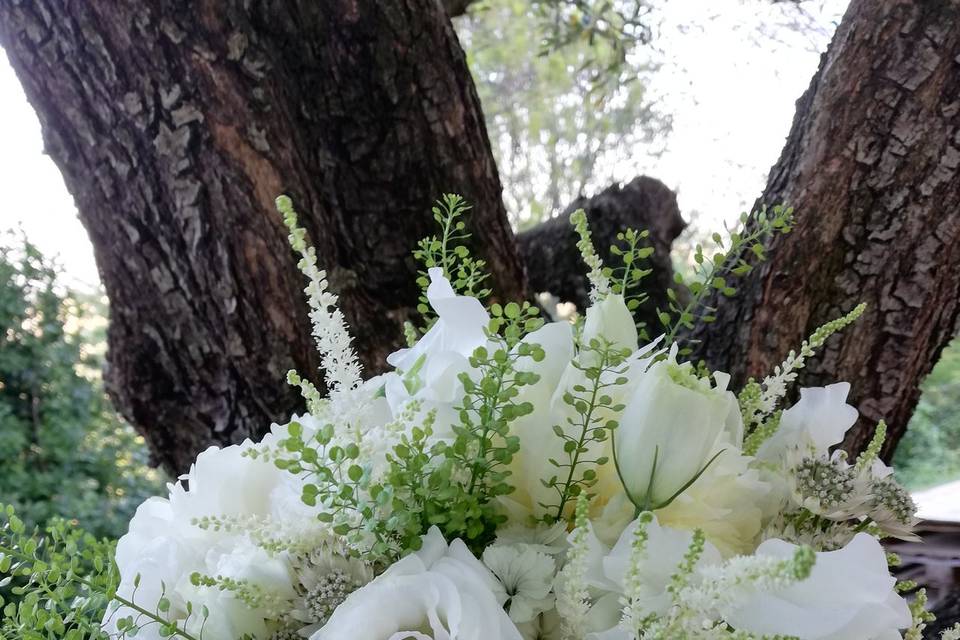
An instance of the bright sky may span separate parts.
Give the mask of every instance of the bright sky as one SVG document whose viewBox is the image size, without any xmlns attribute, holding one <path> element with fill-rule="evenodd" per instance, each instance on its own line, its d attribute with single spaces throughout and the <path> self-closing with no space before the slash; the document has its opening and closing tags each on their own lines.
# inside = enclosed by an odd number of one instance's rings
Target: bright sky
<svg viewBox="0 0 960 640">
<path fill-rule="evenodd" d="M 39 122 L 5 56 L 0 54 L 0 231 L 21 225 L 28 237 L 48 255 L 57 255 L 66 272 L 68 285 L 93 287 L 99 281 L 91 247 L 86 232 L 78 219 L 72 198 L 67 191 L 60 172 L 49 157 L 44 155 Z"/>
<path fill-rule="evenodd" d="M 653 90 L 662 100 L 662 108 L 673 115 L 673 129 L 666 154 L 655 160 L 644 156 L 642 148 L 617 161 L 615 174 L 625 181 L 642 171 L 659 178 L 678 191 L 682 211 L 688 219 L 694 211 L 702 214 L 699 224 L 720 224 L 750 205 L 762 189 L 767 170 L 777 159 L 794 113 L 794 103 L 806 87 L 847 0 L 809 0 L 803 3 L 815 29 L 798 31 L 783 26 L 796 15 L 791 7 L 771 4 L 769 0 L 686 0 L 665 3 L 664 21 L 656 44 L 672 62 L 657 75 Z M 28 236 L 47 254 L 58 255 L 72 285 L 94 285 L 98 280 L 91 247 L 57 168 L 43 152 L 39 123 L 4 55 L 0 58 L 0 230 L 22 225 Z"/>
</svg>

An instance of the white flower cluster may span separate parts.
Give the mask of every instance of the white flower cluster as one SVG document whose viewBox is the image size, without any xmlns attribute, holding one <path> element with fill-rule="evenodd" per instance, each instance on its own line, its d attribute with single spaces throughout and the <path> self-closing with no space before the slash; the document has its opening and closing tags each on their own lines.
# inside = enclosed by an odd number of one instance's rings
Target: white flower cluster
<svg viewBox="0 0 960 640">
<path fill-rule="evenodd" d="M 151 499 L 140 508 L 117 550 L 122 596 L 142 609 L 110 611 L 103 629 L 122 636 L 122 618 L 141 626 L 137 638 L 180 637 L 211 640 L 308 638 L 312 640 L 610 640 L 686 638 L 800 638 L 804 640 L 889 640 L 916 624 L 912 610 L 897 591 L 878 537 L 912 535 L 914 504 L 871 449 L 852 465 L 832 450 L 859 416 L 846 401 L 848 384 L 801 390 L 800 400 L 764 428 L 751 456 L 743 443 L 758 429 L 757 406 L 769 415 L 782 398 L 765 395 L 761 403 L 737 401 L 726 374 L 701 372 L 656 341 L 641 347 L 633 319 L 621 296 L 604 290 L 596 263 L 597 297 L 581 324 L 551 323 L 510 342 L 497 337 L 488 311 L 474 298 L 457 295 L 440 269 L 431 269 L 427 296 L 439 319 L 414 345 L 387 358 L 395 370 L 362 383 L 345 327 L 320 284 L 310 288 L 318 331 L 331 390 L 347 389 L 363 411 L 328 412 L 273 429 L 263 442 L 205 451 L 165 499 Z M 168 621 L 165 628 L 143 611 Z M 495 317 L 517 318 L 513 310 Z"/>
</svg>

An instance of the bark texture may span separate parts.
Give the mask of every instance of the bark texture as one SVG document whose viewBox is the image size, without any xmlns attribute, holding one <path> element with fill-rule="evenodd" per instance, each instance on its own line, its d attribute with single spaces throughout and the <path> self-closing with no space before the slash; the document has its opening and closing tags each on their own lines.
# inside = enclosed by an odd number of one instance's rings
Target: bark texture
<svg viewBox="0 0 960 640">
<path fill-rule="evenodd" d="M 530 287 L 537 292 L 549 292 L 563 301 L 574 302 L 582 312 L 589 304 L 589 283 L 586 277 L 587 269 L 576 246 L 578 237 L 569 221 L 569 214 L 578 209 L 584 209 L 588 217 L 594 244 L 607 265 L 618 266 L 618 261 L 610 257 L 609 248 L 616 240 L 616 234 L 629 227 L 638 230 L 650 230 L 649 243 L 655 250 L 647 266 L 654 271 L 642 283 L 650 294 L 650 299 L 636 311 L 637 319 L 656 329 L 660 327 L 654 309 L 667 307 L 666 290 L 672 282 L 673 272 L 670 256 L 671 244 L 686 226 L 680 214 L 675 193 L 658 180 L 643 175 L 622 186 L 615 185 L 590 198 L 581 197 L 575 201 L 559 216 L 517 235 L 520 252 L 526 265 Z"/>
<path fill-rule="evenodd" d="M 501 188 L 472 82 L 450 22 L 436 0 L 294 0 L 279 3 L 256 0 L 6 0 L 0 3 L 0 39 L 41 121 L 46 148 L 63 173 L 91 239 L 111 306 L 107 382 L 118 408 L 145 435 L 165 468 L 182 472 L 200 449 L 257 435 L 301 405 L 298 396 L 284 385 L 285 372 L 293 366 L 308 374 L 316 368 L 300 278 L 272 200 L 285 192 L 296 202 L 354 332 L 363 362 L 374 370 L 400 339 L 400 322 L 417 301 L 410 252 L 417 239 L 432 231 L 431 202 L 445 192 L 461 192 L 474 205 L 472 220 L 478 247 L 492 268 L 495 291 L 519 298 L 527 286 L 501 200 Z"/>
<path fill-rule="evenodd" d="M 878 419 L 886 419 L 890 428 L 884 455 L 890 457 L 918 400 L 918 385 L 956 332 L 960 310 L 960 3 L 949 0 L 853 0 L 810 86 L 797 105 L 797 112 L 787 143 L 758 204 L 788 203 L 796 209 L 796 230 L 773 241 L 769 260 L 741 282 L 739 295 L 731 301 L 719 301 L 719 321 L 699 329 L 699 353 L 714 367 L 733 372 L 737 380 L 766 374 L 819 325 L 852 309 L 861 300 L 870 305 L 863 319 L 827 344 L 822 356 L 810 363 L 799 381 L 806 387 L 847 379 L 853 383 L 851 402 L 861 410 L 861 420 L 844 445 L 853 452 L 865 446 Z"/>
</svg>

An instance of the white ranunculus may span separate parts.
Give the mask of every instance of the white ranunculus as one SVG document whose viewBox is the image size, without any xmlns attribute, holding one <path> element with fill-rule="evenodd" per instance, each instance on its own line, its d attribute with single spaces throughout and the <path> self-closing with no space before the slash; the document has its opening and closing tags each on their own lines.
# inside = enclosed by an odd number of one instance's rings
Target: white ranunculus
<svg viewBox="0 0 960 640">
<path fill-rule="evenodd" d="M 772 591 L 757 591 L 737 600 L 731 610 L 721 612 L 725 620 L 737 629 L 757 634 L 795 636 L 805 640 L 892 640 L 901 638 L 899 630 L 909 626 L 912 619 L 907 604 L 894 590 L 895 580 L 889 573 L 884 550 L 878 541 L 868 534 L 859 533 L 841 550 L 817 553 L 816 562 L 808 578 L 785 588 Z M 776 539 L 763 542 L 756 551 L 756 555 L 787 559 L 794 555 L 798 546 Z"/>
<path fill-rule="evenodd" d="M 842 382 L 822 387 L 800 389 L 800 400 L 793 406 L 783 412 L 777 431 L 762 444 L 757 454 L 758 459 L 772 461 L 781 459 L 790 450 L 801 449 L 804 454 L 811 454 L 815 456 L 826 456 L 832 446 L 841 442 L 849 428 L 857 421 L 858 411 L 846 402 L 850 387 L 850 383 Z"/>
<path fill-rule="evenodd" d="M 627 401 L 619 426 L 614 433 L 614 442 L 624 485 L 634 501 L 648 500 L 651 507 L 655 508 L 665 503 L 700 473 L 715 453 L 722 434 L 727 433 L 727 440 L 734 442 L 741 437 L 742 422 L 736 398 L 726 387 L 728 376 L 715 373 L 716 386 L 706 378 L 697 378 L 690 363 L 677 364 L 674 351 L 670 357 L 654 364 L 641 376 L 636 389 Z"/>
<path fill-rule="evenodd" d="M 603 545 L 590 530 L 585 582 L 594 592 L 600 594 L 588 614 L 587 623 L 589 630 L 596 634 L 595 638 L 616 638 L 621 616 L 622 600 L 626 590 L 626 576 L 630 566 L 634 539 L 639 520 L 633 520 L 621 534 L 613 548 Z M 646 526 L 647 539 L 644 554 L 637 567 L 642 577 L 642 587 L 639 593 L 630 595 L 638 596 L 637 604 L 643 612 L 650 614 L 664 614 L 672 604 L 667 588 L 688 550 L 693 538 L 692 532 L 661 526 L 655 516 Z M 696 568 L 721 563 L 720 553 L 711 543 L 706 542 Z"/>
<path fill-rule="evenodd" d="M 493 574 L 476 559 L 458 538 L 448 546 L 439 530 L 434 526 L 423 538 L 423 546 L 419 551 L 400 560 L 369 584 L 355 591 L 337 608 L 324 626 L 311 636 L 311 640 L 521 640 L 521 635 L 502 607 L 507 595 Z"/>
</svg>

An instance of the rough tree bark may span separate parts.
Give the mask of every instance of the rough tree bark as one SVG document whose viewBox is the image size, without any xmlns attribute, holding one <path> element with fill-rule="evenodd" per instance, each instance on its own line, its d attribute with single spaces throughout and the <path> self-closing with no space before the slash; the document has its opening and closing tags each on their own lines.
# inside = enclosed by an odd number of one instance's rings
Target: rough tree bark
<svg viewBox="0 0 960 640">
<path fill-rule="evenodd" d="M 794 233 L 774 240 L 769 260 L 744 280 L 734 301 L 719 301 L 718 322 L 698 329 L 699 352 L 712 366 L 732 372 L 737 379 L 764 375 L 817 326 L 852 309 L 861 300 L 870 306 L 862 319 L 828 344 L 822 356 L 809 364 L 800 381 L 807 386 L 849 379 L 853 384 L 852 401 L 861 411 L 861 421 L 844 445 L 851 451 L 861 450 L 881 417 L 890 425 L 884 456 L 891 456 L 919 397 L 918 385 L 956 332 L 960 310 L 960 3 L 948 0 L 853 0 L 807 92 L 799 101 L 793 126 L 779 162 L 773 168 L 759 204 L 789 203 L 797 210 Z"/>
<path fill-rule="evenodd" d="M 526 291 L 524 274 L 501 200 L 501 189 L 474 88 L 451 24 L 436 0 L 352 0 L 269 2 L 256 1 L 6 0 L 0 3 L 0 40 L 41 120 L 47 151 L 61 169 L 92 241 L 111 306 L 107 382 L 118 408 L 147 437 L 160 462 L 173 471 L 183 471 L 202 447 L 256 435 L 300 406 L 300 400 L 283 382 L 287 369 L 316 370 L 300 276 L 272 200 L 282 192 L 293 196 L 355 333 L 363 361 L 374 370 L 400 339 L 400 323 L 416 299 L 410 248 L 433 228 L 429 204 L 443 192 L 460 192 L 472 202 L 476 242 L 492 268 L 495 290 L 515 298 Z"/>
<path fill-rule="evenodd" d="M 595 245 L 606 264 L 615 265 L 618 261 L 610 259 L 609 248 L 616 240 L 616 234 L 629 227 L 650 232 L 649 245 L 656 249 L 647 266 L 653 271 L 642 284 L 650 292 L 650 299 L 636 311 L 637 318 L 655 329 L 660 327 L 655 310 L 667 306 L 666 290 L 672 283 L 673 271 L 670 256 L 671 244 L 686 226 L 680 214 L 675 193 L 658 180 L 643 175 L 622 186 L 615 185 L 590 198 L 579 197 L 558 217 L 517 235 L 521 255 L 527 268 L 530 287 L 537 292 L 550 292 L 564 301 L 574 302 L 581 311 L 589 305 L 589 285 L 580 253 L 576 247 L 577 237 L 568 219 L 570 213 L 582 207 L 587 213 Z"/>
</svg>

